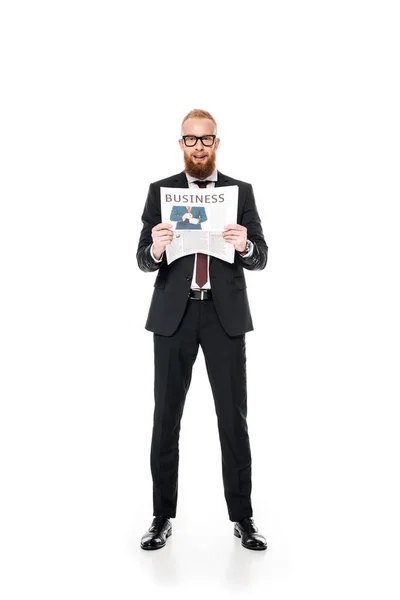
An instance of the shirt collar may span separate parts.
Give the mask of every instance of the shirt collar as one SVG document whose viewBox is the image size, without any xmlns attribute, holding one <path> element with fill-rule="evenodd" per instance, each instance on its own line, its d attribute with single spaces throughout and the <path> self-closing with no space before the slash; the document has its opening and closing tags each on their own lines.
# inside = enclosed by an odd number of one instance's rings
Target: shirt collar
<svg viewBox="0 0 400 600">
<path fill-rule="evenodd" d="M 209 181 L 217 182 L 218 178 L 218 172 L 216 168 L 209 177 L 205 178 Z M 187 176 L 188 183 L 192 183 L 195 181 L 199 180 L 199 178 L 193 177 L 187 173 L 185 172 L 186 178 Z"/>
</svg>

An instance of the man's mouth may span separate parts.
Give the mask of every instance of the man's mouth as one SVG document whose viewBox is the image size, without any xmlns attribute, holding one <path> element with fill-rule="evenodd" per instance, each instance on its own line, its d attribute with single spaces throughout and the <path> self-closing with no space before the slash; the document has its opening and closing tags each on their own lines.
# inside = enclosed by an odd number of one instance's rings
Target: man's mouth
<svg viewBox="0 0 400 600">
<path fill-rule="evenodd" d="M 194 158 L 198 160 L 206 159 L 207 157 L 207 155 L 193 155 Z"/>
</svg>

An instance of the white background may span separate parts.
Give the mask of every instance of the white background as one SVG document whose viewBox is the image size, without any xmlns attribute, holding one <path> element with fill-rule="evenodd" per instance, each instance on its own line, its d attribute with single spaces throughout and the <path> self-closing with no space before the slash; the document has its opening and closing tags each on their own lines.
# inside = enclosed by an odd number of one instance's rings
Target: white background
<svg viewBox="0 0 400 600">
<path fill-rule="evenodd" d="M 1 94 L 1 236 L 1 498 L 1 598 L 84 599 L 192 598 L 205 596 L 282 599 L 398 598 L 399 534 L 399 308 L 399 24 L 396 2 L 383 1 L 165 2 L 22 1 L 2 1 L 0 14 Z M 270 253 L 266 271 L 248 273 L 247 282 L 255 328 L 248 336 L 248 422 L 253 458 L 253 504 L 255 523 L 270 543 L 266 554 L 247 551 L 234 536 L 224 501 L 216 415 L 200 352 L 182 420 L 178 510 L 166 548 L 155 553 L 141 551 L 138 543 L 152 520 L 150 449 L 153 407 L 152 334 L 143 330 L 155 275 L 139 272 L 135 257 L 148 183 L 183 170 L 179 141 L 181 119 L 193 108 L 205 108 L 216 117 L 221 140 L 217 165 L 222 172 L 252 183 Z"/>
</svg>

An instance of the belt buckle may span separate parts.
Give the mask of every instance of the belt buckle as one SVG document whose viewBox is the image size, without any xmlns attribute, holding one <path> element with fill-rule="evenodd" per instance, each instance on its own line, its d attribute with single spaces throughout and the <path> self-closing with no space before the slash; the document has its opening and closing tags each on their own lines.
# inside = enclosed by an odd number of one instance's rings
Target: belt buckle
<svg viewBox="0 0 400 600">
<path fill-rule="evenodd" d="M 200 300 L 203 300 L 204 298 L 204 294 L 205 290 L 201 289 L 200 292 Z"/>
</svg>

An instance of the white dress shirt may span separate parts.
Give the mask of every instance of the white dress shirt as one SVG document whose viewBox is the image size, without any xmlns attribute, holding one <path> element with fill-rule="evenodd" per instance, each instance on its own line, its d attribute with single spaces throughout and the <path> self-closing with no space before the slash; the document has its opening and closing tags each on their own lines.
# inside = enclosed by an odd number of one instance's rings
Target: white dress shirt
<svg viewBox="0 0 400 600">
<path fill-rule="evenodd" d="M 218 174 L 216 169 L 210 176 L 206 178 L 208 182 L 207 184 L 207 188 L 215 187 L 215 183 L 218 178 Z M 189 188 L 200 188 L 195 182 L 200 178 L 193 177 L 185 172 L 188 182 Z M 195 257 L 193 275 L 191 289 L 199 289 L 195 282 L 197 259 L 197 253 Z M 207 281 L 201 289 L 211 289 L 209 271 L 209 256 L 207 256 L 207 272 L 208 276 Z M 253 252 L 253 243 L 249 240 L 250 247 L 248 252 L 242 257 L 246 258 L 251 256 Z M 150 253 L 152 257 L 155 262 L 161 262 L 163 258 L 163 254 L 161 255 L 159 260 L 155 260 L 153 253 L 153 246 L 151 246 Z"/>
</svg>

